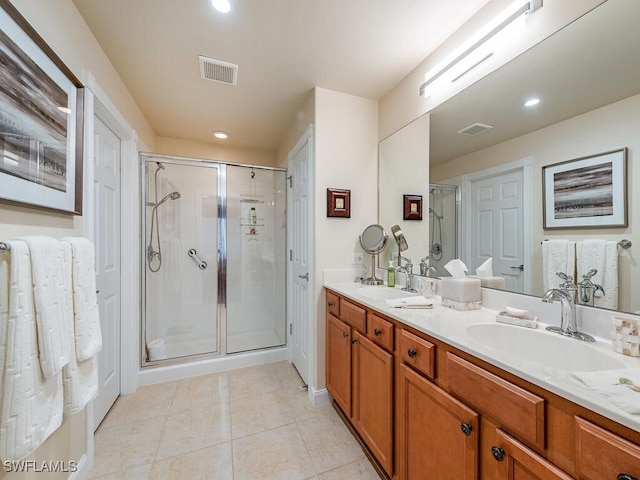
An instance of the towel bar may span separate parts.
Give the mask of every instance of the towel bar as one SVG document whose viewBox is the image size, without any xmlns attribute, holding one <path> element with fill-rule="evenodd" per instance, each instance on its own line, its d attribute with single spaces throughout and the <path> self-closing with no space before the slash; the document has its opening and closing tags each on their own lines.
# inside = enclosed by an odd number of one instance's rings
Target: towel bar
<svg viewBox="0 0 640 480">
<path fill-rule="evenodd" d="M 0 253 L 7 252 L 10 250 L 10 246 L 3 242 L 0 242 Z"/>
<path fill-rule="evenodd" d="M 618 241 L 618 246 L 619 246 L 624 249 L 627 249 L 631 247 L 633 242 L 627 239 L 624 239 L 619 242 Z M 545 242 L 549 240 L 547 239 L 543 240 L 545 241 Z M 0 244 L 1 246 L 1 242 Z"/>
</svg>

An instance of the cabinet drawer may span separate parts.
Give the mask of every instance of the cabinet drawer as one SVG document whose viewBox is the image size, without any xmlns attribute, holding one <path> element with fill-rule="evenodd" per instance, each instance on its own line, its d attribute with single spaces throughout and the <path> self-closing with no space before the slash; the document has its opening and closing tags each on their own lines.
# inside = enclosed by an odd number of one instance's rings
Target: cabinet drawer
<svg viewBox="0 0 640 480">
<path fill-rule="evenodd" d="M 367 337 L 375 343 L 389 351 L 393 352 L 394 338 L 394 325 L 390 322 L 370 313 L 367 325 Z"/>
<path fill-rule="evenodd" d="M 435 377 L 435 345 L 403 329 L 400 334 L 399 347 L 402 362 L 411 366 L 422 373 L 426 376 L 432 379 Z"/>
<path fill-rule="evenodd" d="M 545 414 L 544 399 L 525 390 L 487 371 L 448 352 L 447 357 L 447 374 L 449 389 L 452 393 L 474 407 L 494 418 L 509 431 L 543 450 L 545 446 Z"/>
<path fill-rule="evenodd" d="M 340 297 L 340 319 L 352 327 L 364 334 L 366 334 L 366 310 Z"/>
<path fill-rule="evenodd" d="M 640 479 L 640 447 L 618 436 L 579 417 L 575 417 L 576 423 L 576 470 L 580 478 L 586 480 L 604 480 L 622 478 L 635 478 Z M 624 477 L 625 473 L 629 477 Z"/>
<path fill-rule="evenodd" d="M 339 318 L 340 316 L 340 300 L 338 296 L 329 291 L 326 291 L 327 312 L 328 312 Z"/>
</svg>

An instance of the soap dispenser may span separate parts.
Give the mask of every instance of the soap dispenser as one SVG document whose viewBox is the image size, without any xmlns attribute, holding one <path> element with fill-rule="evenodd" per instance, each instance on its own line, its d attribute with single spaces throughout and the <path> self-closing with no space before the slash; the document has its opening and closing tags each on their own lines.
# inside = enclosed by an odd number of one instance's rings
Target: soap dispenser
<svg viewBox="0 0 640 480">
<path fill-rule="evenodd" d="M 389 265 L 387 269 L 387 286 L 392 288 L 395 287 L 395 268 L 393 264 L 393 261 L 389 261 Z"/>
</svg>

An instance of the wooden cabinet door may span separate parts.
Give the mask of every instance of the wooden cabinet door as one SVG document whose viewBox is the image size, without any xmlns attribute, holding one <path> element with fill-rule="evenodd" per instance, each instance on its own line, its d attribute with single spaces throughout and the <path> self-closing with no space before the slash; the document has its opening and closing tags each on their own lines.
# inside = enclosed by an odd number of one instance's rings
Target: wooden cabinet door
<svg viewBox="0 0 640 480">
<path fill-rule="evenodd" d="M 411 480 L 477 480 L 479 468 L 478 440 L 479 436 L 479 417 L 475 412 L 405 365 L 399 365 L 398 376 L 398 460 L 399 478 Z"/>
<path fill-rule="evenodd" d="M 353 336 L 354 340 L 353 351 L 353 423 L 366 443 L 387 473 L 392 476 L 393 469 L 393 356 L 356 331 Z"/>
<path fill-rule="evenodd" d="M 351 395 L 351 328 L 343 322 L 330 314 L 327 314 L 326 349 L 326 381 L 328 390 L 347 416 L 351 417 L 352 398 Z"/>
<path fill-rule="evenodd" d="M 521 443 L 498 428 L 495 432 L 486 432 L 483 428 L 483 437 L 492 437 L 491 446 L 486 446 L 482 452 L 483 462 L 495 462 L 495 466 L 491 469 L 492 473 L 490 477 L 496 480 L 569 480 L 573 478 Z M 492 458 L 486 460 L 485 455 Z"/>
</svg>

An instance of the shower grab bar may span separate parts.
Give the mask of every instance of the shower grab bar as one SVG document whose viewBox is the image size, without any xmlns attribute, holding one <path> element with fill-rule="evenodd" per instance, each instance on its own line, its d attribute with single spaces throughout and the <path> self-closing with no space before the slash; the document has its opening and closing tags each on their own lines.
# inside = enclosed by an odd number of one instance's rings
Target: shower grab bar
<svg viewBox="0 0 640 480">
<path fill-rule="evenodd" d="M 188 252 L 189 257 L 193 258 L 196 263 L 201 270 L 205 270 L 208 266 L 206 262 L 198 257 L 197 252 L 195 249 L 189 249 Z"/>
</svg>

